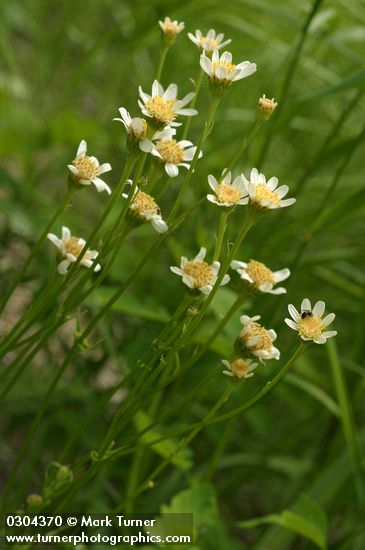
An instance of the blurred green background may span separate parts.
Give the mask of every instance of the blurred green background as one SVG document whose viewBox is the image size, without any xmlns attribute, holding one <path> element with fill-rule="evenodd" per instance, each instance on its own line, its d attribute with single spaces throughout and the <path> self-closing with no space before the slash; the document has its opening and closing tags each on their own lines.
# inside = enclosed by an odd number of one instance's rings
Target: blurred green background
<svg viewBox="0 0 365 550">
<path fill-rule="evenodd" d="M 91 153 L 114 168 L 104 179 L 113 187 L 118 183 L 126 153 L 124 127 L 112 120 L 122 105 L 134 116 L 139 116 L 137 101 L 139 84 L 148 93 L 156 70 L 160 42 L 158 21 L 167 15 L 185 22 L 186 31 L 215 29 L 233 40 L 229 48 L 237 62 L 247 59 L 258 64 L 257 74 L 232 86 L 220 105 L 216 121 L 195 174 L 187 203 L 208 192 L 206 174 L 220 175 L 236 147 L 253 126 L 257 101 L 263 93 L 280 101 L 278 113 L 267 123 L 239 165 L 247 177 L 252 166 L 288 185 L 297 200 L 295 207 L 266 215 L 253 229 L 240 253 L 240 260 L 254 258 L 275 269 L 291 267 L 287 296 L 260 296 L 245 306 L 248 313 L 260 313 L 266 326 L 277 329 L 278 345 L 285 360 L 296 345 L 296 336 L 283 323 L 288 301 L 299 306 L 301 298 L 322 299 L 336 315 L 337 343 L 361 437 L 365 445 L 363 426 L 365 295 L 364 250 L 365 225 L 364 148 L 364 63 L 365 7 L 362 1 L 348 0 L 315 2 L 247 0 L 140 1 L 96 0 L 7 0 L 0 3 L 1 72 L 0 77 L 0 222 L 2 287 L 6 287 L 64 194 L 67 180 L 67 164 L 73 159 L 80 139 L 86 139 Z M 317 503 L 328 517 L 330 548 L 364 549 L 363 525 L 359 525 L 354 487 L 325 347 L 313 346 L 283 383 L 254 409 L 226 424 L 213 424 L 189 448 L 189 467 L 166 470 L 155 489 L 138 500 L 140 511 L 155 511 L 182 491 L 189 491 L 185 501 L 199 513 L 206 512 L 196 548 L 311 549 L 314 544 L 277 527 L 237 528 L 236 522 L 293 508 L 301 492 Z M 28 468 L 23 471 L 14 500 L 19 507 L 28 493 L 39 490 L 46 465 L 55 458 L 73 432 L 81 416 L 85 416 L 147 348 L 183 295 L 182 283 L 168 271 L 181 255 L 193 256 L 201 245 L 213 251 L 218 211 L 207 202 L 171 237 L 157 260 L 148 264 L 131 290 L 101 324 L 94 340 L 100 344 L 90 353 L 79 357 L 61 382 L 32 447 Z M 70 344 L 70 333 L 66 329 L 37 357 L 6 402 L 1 418 L 4 478 L 51 377 L 52 370 Z M 83 493 L 79 505 L 95 511 L 110 510 L 119 501 L 129 473 L 130 460 L 111 463 Z M 183 96 L 190 91 L 199 72 L 199 52 L 183 32 L 169 53 L 161 83 L 177 82 Z M 143 226 L 130 237 L 108 279 L 87 306 L 93 313 L 151 245 L 152 228 Z M 45 245 L 3 319 L 3 327 L 9 327 L 55 269 L 53 249 Z M 229 353 L 240 327 L 237 315 L 199 365 L 166 398 L 182 397 Z M 107 200 L 89 190 L 77 197 L 61 222 L 86 238 Z M 204 390 L 199 398 L 161 430 L 200 420 L 220 393 L 221 378 Z M 65 462 L 97 446 L 113 414 L 113 407 L 108 407 L 96 423 L 80 433 Z M 211 315 L 196 340 L 209 332 L 231 303 L 232 291 L 223 289 L 214 302 Z M 262 371 L 236 393 L 235 407 L 257 390 L 278 366 L 270 364 L 270 373 Z M 193 142 L 199 136 L 208 102 L 208 86 L 204 81 L 190 135 Z M 226 445 L 213 479 L 206 479 L 206 467 L 223 438 Z M 161 208 L 167 211 L 182 178 L 174 180 Z M 243 213 L 234 213 L 232 231 L 239 226 Z"/>
</svg>

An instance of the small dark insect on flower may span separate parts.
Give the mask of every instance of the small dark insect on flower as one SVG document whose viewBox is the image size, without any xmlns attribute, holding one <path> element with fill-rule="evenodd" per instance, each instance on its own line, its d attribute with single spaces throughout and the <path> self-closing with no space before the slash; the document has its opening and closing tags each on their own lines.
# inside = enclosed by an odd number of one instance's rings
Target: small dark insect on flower
<svg viewBox="0 0 365 550">
<path fill-rule="evenodd" d="M 307 317 L 309 317 L 313 316 L 313 315 L 312 311 L 308 310 L 303 310 L 301 313 L 301 318 L 304 319 Z"/>
</svg>

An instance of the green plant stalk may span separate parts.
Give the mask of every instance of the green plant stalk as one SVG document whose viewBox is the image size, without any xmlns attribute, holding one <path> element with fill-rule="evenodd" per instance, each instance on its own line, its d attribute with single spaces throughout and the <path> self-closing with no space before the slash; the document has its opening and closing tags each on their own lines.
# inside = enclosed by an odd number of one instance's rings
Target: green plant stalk
<svg viewBox="0 0 365 550">
<path fill-rule="evenodd" d="M 226 176 L 228 172 L 234 168 L 234 167 L 240 160 L 248 146 L 252 143 L 258 132 L 265 121 L 259 118 L 255 123 L 249 135 L 245 137 L 242 143 L 238 148 L 224 172 L 221 178 L 222 180 Z"/>
<path fill-rule="evenodd" d="M 76 190 L 76 187 L 70 185 L 67 190 L 66 195 L 49 222 L 36 243 L 35 244 L 30 254 L 22 268 L 5 294 L 0 306 L 0 313 L 2 313 L 8 301 L 16 288 L 21 281 L 27 270 L 37 254 L 46 239 L 48 234 L 54 225 L 69 205 L 72 196 Z"/>
<path fill-rule="evenodd" d="M 162 74 L 166 59 L 167 54 L 170 48 L 170 45 L 163 42 L 162 47 L 160 52 L 160 56 L 155 79 L 159 82 Z"/>
<path fill-rule="evenodd" d="M 190 165 L 190 167 L 185 177 L 176 200 L 173 207 L 170 212 L 167 223 L 173 221 L 178 213 L 181 203 L 182 199 L 189 184 L 193 173 L 195 169 L 199 156 L 205 142 L 211 131 L 214 120 L 215 114 L 219 104 L 221 97 L 211 96 L 211 99 L 206 121 L 204 125 L 200 136 L 195 154 Z"/>
<path fill-rule="evenodd" d="M 334 339 L 329 339 L 326 346 L 329 361 L 332 372 L 333 381 L 338 403 L 340 408 L 342 428 L 351 461 L 355 486 L 358 502 L 362 509 L 365 505 L 365 488 L 364 471 L 362 465 L 362 457 L 360 451 L 353 411 L 351 405 L 345 378 L 340 362 L 336 343 Z"/>
<path fill-rule="evenodd" d="M 226 207 L 222 207 L 222 211 L 220 215 L 220 218 L 218 232 L 216 240 L 215 249 L 213 255 L 213 261 L 216 261 L 220 259 L 221 253 L 223 242 L 223 241 L 227 226 L 227 221 L 229 214 L 230 213 Z"/>
<path fill-rule="evenodd" d="M 150 481 L 154 482 L 155 478 L 169 465 L 174 456 L 189 444 L 201 431 L 216 413 L 227 401 L 235 388 L 235 384 L 230 384 L 220 398 L 204 418 L 201 422 L 199 422 L 189 435 L 181 440 L 174 453 L 164 460 L 162 462 L 133 493 L 134 494 L 129 496 L 135 498 L 149 487 Z M 128 501 L 126 501 L 116 508 L 114 512 L 118 512 L 124 509 L 124 506 L 128 506 Z"/>
<path fill-rule="evenodd" d="M 190 104 L 189 108 L 195 108 L 199 95 L 205 72 L 201 69 L 198 75 L 198 77 L 195 84 L 195 91 L 194 89 L 195 94 Z M 188 135 L 190 127 L 192 121 L 192 117 L 188 117 L 188 119 L 185 125 L 184 124 L 184 128 L 181 139 L 185 140 Z"/>
</svg>

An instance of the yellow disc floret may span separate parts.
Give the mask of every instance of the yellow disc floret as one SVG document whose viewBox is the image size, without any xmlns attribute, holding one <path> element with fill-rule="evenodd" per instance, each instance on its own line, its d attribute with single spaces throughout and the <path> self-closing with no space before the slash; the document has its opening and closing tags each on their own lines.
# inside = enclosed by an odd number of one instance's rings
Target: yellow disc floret
<svg viewBox="0 0 365 550">
<path fill-rule="evenodd" d="M 269 333 L 263 326 L 256 322 L 251 321 L 247 327 L 242 331 L 240 336 L 245 345 L 249 339 L 255 337 L 259 337 L 260 341 L 256 344 L 250 347 L 251 351 L 265 350 L 269 351 L 272 347 L 272 340 Z"/>
<path fill-rule="evenodd" d="M 184 159 L 184 152 L 182 147 L 173 139 L 169 140 L 162 140 L 157 144 L 156 149 L 160 154 L 164 162 L 168 163 L 177 164 L 181 163 Z"/>
<path fill-rule="evenodd" d="M 250 365 L 243 359 L 241 357 L 230 363 L 230 369 L 232 373 L 233 374 L 239 378 L 243 378 L 249 374 L 250 370 Z"/>
<path fill-rule="evenodd" d="M 241 197 L 241 191 L 237 188 L 232 185 L 225 184 L 221 184 L 216 188 L 215 192 L 219 202 L 223 203 L 227 203 L 236 204 L 240 201 Z"/>
<path fill-rule="evenodd" d="M 255 197 L 253 201 L 256 205 L 262 208 L 266 208 L 266 206 L 261 204 L 264 200 L 270 201 L 274 206 L 279 207 L 281 200 L 277 192 L 269 189 L 266 184 L 260 183 L 256 185 L 255 193 Z"/>
<path fill-rule="evenodd" d="M 79 238 L 74 236 L 72 236 L 65 244 L 65 249 L 66 253 L 70 253 L 71 254 L 77 258 L 81 252 L 84 246 L 84 244 L 80 244 L 79 242 Z"/>
<path fill-rule="evenodd" d="M 253 285 L 257 288 L 264 284 L 270 284 L 275 285 L 275 279 L 272 271 L 268 268 L 262 263 L 254 260 L 251 260 L 247 265 L 246 271 L 253 281 Z"/>
<path fill-rule="evenodd" d="M 297 322 L 297 325 L 300 336 L 305 337 L 303 338 L 312 340 L 318 338 L 321 334 L 325 326 L 320 316 L 308 315 L 304 318 L 300 318 Z"/>
<path fill-rule="evenodd" d="M 149 99 L 146 103 L 146 108 L 150 114 L 153 119 L 162 124 L 169 124 L 175 120 L 177 115 L 173 108 L 174 104 L 176 103 L 176 99 L 165 99 L 161 96 L 156 96 Z"/>
<path fill-rule="evenodd" d="M 192 277 L 194 284 L 194 288 L 200 288 L 213 283 L 213 271 L 210 265 L 203 261 L 199 261 L 193 260 L 186 263 L 183 269 L 186 274 Z"/>
<path fill-rule="evenodd" d="M 133 200 L 131 207 L 130 207 L 133 212 L 138 215 L 144 212 L 149 212 L 153 214 L 159 214 L 159 208 L 157 204 L 152 196 L 142 191 L 138 191 Z"/>
<path fill-rule="evenodd" d="M 99 175 L 99 168 L 96 162 L 88 156 L 83 156 L 73 160 L 72 164 L 77 168 L 79 172 L 74 176 L 76 179 L 80 179 L 91 180 Z"/>
</svg>

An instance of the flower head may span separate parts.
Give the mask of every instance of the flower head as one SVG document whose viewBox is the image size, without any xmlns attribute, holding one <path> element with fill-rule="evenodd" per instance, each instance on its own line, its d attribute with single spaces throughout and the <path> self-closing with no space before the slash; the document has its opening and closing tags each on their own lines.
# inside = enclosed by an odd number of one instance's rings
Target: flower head
<svg viewBox="0 0 365 550">
<path fill-rule="evenodd" d="M 174 42 L 176 38 L 177 35 L 183 30 L 185 26 L 184 22 L 179 22 L 176 20 L 172 21 L 169 17 L 165 17 L 164 21 L 159 21 L 159 25 L 163 34 L 166 38 L 172 39 L 172 42 Z"/>
<path fill-rule="evenodd" d="M 223 365 L 225 366 L 227 370 L 224 370 L 223 373 L 224 374 L 231 377 L 236 377 L 240 379 L 244 379 L 252 377 L 254 375 L 253 371 L 258 365 L 258 363 L 254 363 L 251 359 L 238 358 L 231 362 L 227 360 L 222 360 Z"/>
<path fill-rule="evenodd" d="M 232 63 L 232 54 L 229 52 L 225 52 L 219 57 L 219 51 L 215 50 L 212 55 L 212 60 L 203 52 L 200 58 L 200 64 L 203 71 L 207 73 L 211 82 L 219 91 L 231 85 L 231 83 L 247 77 L 253 74 L 257 69 L 256 64 L 246 61 L 240 63 L 236 65 Z"/>
<path fill-rule="evenodd" d="M 139 223 L 145 223 L 146 221 L 150 221 L 154 229 L 159 233 L 163 233 L 167 231 L 168 227 L 166 223 L 162 218 L 160 214 L 160 209 L 152 196 L 140 190 L 136 187 L 131 203 L 128 209 L 128 215 L 130 220 Z M 128 195 L 123 193 L 122 196 L 127 199 Z M 132 184 L 131 179 L 127 183 Z"/>
<path fill-rule="evenodd" d="M 261 209 L 273 209 L 286 207 L 295 203 L 297 199 L 293 198 L 282 200 L 287 194 L 289 189 L 287 185 L 283 185 L 277 188 L 278 183 L 278 179 L 275 177 L 270 178 L 267 182 L 265 176 L 258 172 L 257 168 L 252 168 L 249 181 L 248 181 L 242 173 L 244 183 L 250 198 L 250 202 L 258 208 Z"/>
<path fill-rule="evenodd" d="M 205 294 L 209 294 L 212 290 L 215 283 L 216 283 L 220 267 L 220 262 L 215 261 L 210 265 L 204 261 L 206 254 L 206 250 L 203 246 L 197 255 L 193 260 L 189 260 L 185 257 L 181 257 L 180 267 L 172 266 L 170 268 L 172 272 L 182 277 L 183 283 L 187 285 L 190 289 L 195 289 Z M 230 279 L 228 275 L 225 275 L 222 280 L 221 285 L 222 286 L 228 283 Z"/>
<path fill-rule="evenodd" d="M 78 237 L 72 236 L 70 230 L 65 226 L 63 226 L 61 239 L 54 234 L 48 233 L 47 238 L 59 249 L 59 254 L 62 259 L 58 266 L 58 272 L 63 275 L 67 273 L 70 264 L 75 263 L 78 257 L 84 248 L 86 243 L 84 239 Z M 84 254 L 80 262 L 81 265 L 91 268 L 94 263 L 94 261 L 98 255 L 98 252 L 94 250 L 87 250 Z M 101 269 L 101 264 L 95 264 L 93 269 L 96 272 Z"/>
<path fill-rule="evenodd" d="M 166 126 L 163 130 L 154 132 L 151 140 L 147 138 L 147 134 L 148 126 L 146 120 L 138 117 L 132 118 L 126 109 L 122 107 L 118 110 L 122 118 L 115 118 L 112 120 L 122 122 L 127 132 L 128 139 L 133 143 L 138 143 L 140 149 L 144 152 L 151 152 L 153 149 L 153 141 L 160 139 L 170 139 L 176 134 L 176 129 Z"/>
<path fill-rule="evenodd" d="M 198 112 L 194 109 L 184 108 L 191 100 L 195 96 L 194 92 L 190 92 L 181 100 L 177 99 L 178 88 L 176 84 L 170 84 L 165 91 L 159 82 L 155 80 L 152 86 L 152 95 L 146 94 L 139 86 L 139 93 L 142 100 L 138 100 L 139 105 L 144 115 L 152 118 L 153 122 L 160 127 L 166 125 L 178 127 L 182 124 L 175 121 L 178 115 L 193 116 Z"/>
<path fill-rule="evenodd" d="M 224 34 L 220 33 L 216 35 L 215 29 L 210 29 L 206 35 L 203 35 L 201 31 L 198 28 L 195 32 L 195 35 L 189 32 L 188 36 L 193 43 L 201 50 L 204 51 L 209 57 L 216 50 L 218 50 L 224 47 L 230 43 L 231 39 L 224 41 Z"/>
<path fill-rule="evenodd" d="M 111 170 L 111 166 L 108 162 L 100 165 L 98 159 L 95 157 L 86 155 L 87 149 L 87 144 L 85 140 L 82 140 L 77 150 L 76 157 L 68 167 L 74 179 L 81 185 L 87 185 L 94 184 L 98 192 L 107 191 L 108 195 L 112 192 L 107 184 L 99 177 L 102 174 Z"/>
<path fill-rule="evenodd" d="M 327 326 L 332 323 L 335 318 L 335 314 L 333 313 L 327 314 L 323 319 L 323 315 L 325 311 L 325 303 L 322 301 L 317 301 L 312 310 L 311 302 L 306 297 L 301 304 L 301 309 L 300 314 L 292 304 L 288 304 L 288 311 L 292 318 L 292 319 L 285 318 L 285 323 L 294 330 L 298 331 L 301 338 L 305 341 L 312 341 L 318 344 L 325 344 L 327 339 L 336 335 L 338 331 L 323 331 Z"/>
<path fill-rule="evenodd" d="M 277 337 L 276 332 L 272 329 L 267 330 L 267 329 L 257 322 L 260 318 L 260 316 L 248 317 L 250 316 L 242 315 L 240 320 L 244 327 L 241 332 L 237 342 L 238 346 L 248 350 L 257 357 L 261 359 L 273 359 L 271 358 L 280 359 L 280 352 L 273 344 Z"/>
<path fill-rule="evenodd" d="M 247 263 L 235 260 L 231 264 L 231 268 L 237 271 L 241 278 L 249 283 L 256 290 L 265 293 L 275 294 L 277 295 L 286 293 L 286 289 L 282 287 L 274 288 L 276 284 L 286 279 L 290 276 L 290 270 L 286 268 L 273 272 L 265 265 L 262 263 L 252 259 Z"/>
<path fill-rule="evenodd" d="M 179 173 L 179 167 L 182 166 L 188 169 L 190 167 L 189 163 L 194 157 L 197 147 L 187 140 L 183 140 L 178 142 L 174 139 L 161 139 L 153 149 L 151 153 L 159 159 L 165 166 L 166 173 L 171 177 L 176 177 Z M 202 151 L 200 151 L 199 158 L 202 158 Z"/>
<path fill-rule="evenodd" d="M 265 120 L 269 119 L 273 113 L 276 109 L 278 104 L 272 97 L 272 99 L 266 98 L 265 94 L 263 94 L 263 96 L 259 99 L 257 108 L 257 112 L 258 116 Z"/>
<path fill-rule="evenodd" d="M 233 207 L 237 205 L 244 205 L 248 203 L 247 191 L 241 175 L 237 176 L 231 184 L 231 172 L 229 171 L 223 170 L 221 179 L 218 182 L 215 177 L 211 175 L 208 176 L 208 181 L 209 185 L 215 194 L 208 194 L 207 199 L 211 202 L 219 206 L 226 207 Z"/>
</svg>

